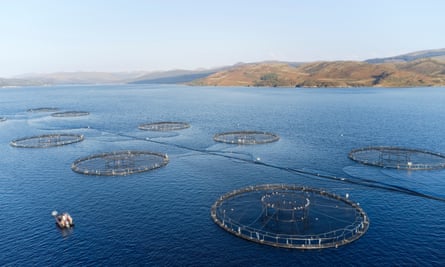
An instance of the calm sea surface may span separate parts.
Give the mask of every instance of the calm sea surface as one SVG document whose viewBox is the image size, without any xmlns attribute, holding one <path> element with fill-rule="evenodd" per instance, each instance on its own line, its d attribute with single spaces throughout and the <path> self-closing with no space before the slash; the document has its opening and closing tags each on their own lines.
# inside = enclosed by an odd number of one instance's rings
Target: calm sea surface
<svg viewBox="0 0 445 267">
<path fill-rule="evenodd" d="M 395 265 L 436 266 L 445 265 L 445 202 L 427 197 L 445 198 L 445 170 L 425 171 L 400 171 L 360 165 L 346 157 L 351 149 L 370 146 L 397 146 L 423 149 L 445 153 L 445 88 L 387 89 L 301 89 L 198 87 L 151 85 L 124 85 L 102 86 L 82 86 L 7 88 L 0 89 L 0 117 L 6 117 L 6 121 L 0 123 L 0 266 L 274 266 L 318 265 L 355 266 Z M 348 193 L 351 200 L 359 202 L 371 220 L 369 231 L 360 239 L 348 245 L 332 249 L 305 251 L 274 248 L 246 241 L 224 231 L 210 219 L 210 206 L 223 194 L 246 186 L 267 183 L 282 183 L 309 186 L 342 195 Z M 166 167 L 143 173 L 116 177 L 87 176 L 73 172 L 70 167 L 75 159 L 97 153 L 128 149 L 154 151 L 168 154 L 170 161 Z M 69 133 L 84 134 L 84 142 L 59 147 L 40 149 L 14 148 L 8 144 L 12 139 L 51 133 Z M 273 132 L 281 136 L 278 142 L 260 145 L 240 146 L 213 142 L 213 135 L 223 131 L 253 130 Z M 138 130 L 139 124 L 160 121 L 188 122 L 192 127 L 180 131 L 158 133 Z M 71 231 L 62 231 L 57 228 L 51 215 L 52 210 L 69 211 L 77 226 Z M 52 117 L 50 112 L 38 113 L 26 110 L 40 107 L 57 107 L 61 111 L 89 111 L 89 116 L 66 118 Z M 289 172 L 282 169 L 289 168 L 355 179 L 356 184 Z M 404 189 L 394 190 L 365 186 L 364 179 Z M 277 168 L 241 161 L 236 158 L 259 160 Z M 403 193 L 407 188 L 425 196 Z"/>
</svg>

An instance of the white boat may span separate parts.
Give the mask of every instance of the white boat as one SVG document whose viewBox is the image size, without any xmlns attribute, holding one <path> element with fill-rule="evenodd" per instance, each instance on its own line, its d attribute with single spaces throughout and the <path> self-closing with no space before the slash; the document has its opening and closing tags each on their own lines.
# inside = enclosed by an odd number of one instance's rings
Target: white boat
<svg viewBox="0 0 445 267">
<path fill-rule="evenodd" d="M 74 225 L 72 217 L 66 212 L 60 214 L 59 215 L 57 211 L 53 211 L 52 214 L 52 215 L 55 219 L 56 223 L 59 227 L 63 229 L 68 228 L 72 228 Z"/>
</svg>

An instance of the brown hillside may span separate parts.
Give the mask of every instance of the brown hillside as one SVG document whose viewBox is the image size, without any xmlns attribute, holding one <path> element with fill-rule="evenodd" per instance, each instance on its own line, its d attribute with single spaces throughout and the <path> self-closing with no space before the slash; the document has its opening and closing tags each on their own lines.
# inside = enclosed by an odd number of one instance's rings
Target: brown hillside
<svg viewBox="0 0 445 267">
<path fill-rule="evenodd" d="M 398 64 L 399 68 L 399 69 L 413 72 L 420 73 L 430 76 L 439 75 L 445 75 L 445 62 L 433 59 L 420 59 L 422 60 L 418 60 L 406 63 L 400 64 Z"/>
<path fill-rule="evenodd" d="M 428 86 L 445 85 L 445 64 L 438 61 L 427 59 L 422 59 L 405 63 L 394 63 L 372 64 L 364 62 L 350 61 L 318 62 L 310 63 L 295 67 L 285 64 L 270 63 L 252 64 L 237 66 L 231 69 L 217 73 L 191 83 L 193 85 L 234 86 L 269 86 L 292 87 L 394 87 Z"/>
<path fill-rule="evenodd" d="M 258 64 L 250 64 L 238 66 L 228 70 L 215 73 L 205 78 L 194 81 L 190 84 L 195 85 L 226 86 L 273 86 L 292 87 L 299 82 L 299 77 L 306 75 L 298 72 L 297 68 L 291 66 L 287 64 L 275 63 L 260 63 Z"/>
</svg>

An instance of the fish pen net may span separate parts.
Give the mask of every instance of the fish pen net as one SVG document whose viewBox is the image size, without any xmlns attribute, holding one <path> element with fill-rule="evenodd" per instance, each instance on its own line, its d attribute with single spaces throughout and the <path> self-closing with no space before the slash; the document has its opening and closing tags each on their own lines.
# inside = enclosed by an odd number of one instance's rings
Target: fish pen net
<svg viewBox="0 0 445 267">
<path fill-rule="evenodd" d="M 423 150 L 406 148 L 396 147 L 381 147 L 370 147 L 355 149 L 348 154 L 349 158 L 357 162 L 367 165 L 377 166 L 385 168 L 389 168 L 413 170 L 427 170 L 445 168 L 445 156 L 439 153 Z"/>
<path fill-rule="evenodd" d="M 58 108 L 50 107 L 40 107 L 42 108 L 36 108 L 26 110 L 29 112 L 54 112 L 59 110 Z"/>
<path fill-rule="evenodd" d="M 84 136 L 77 134 L 47 134 L 43 135 L 28 137 L 21 138 L 13 140 L 10 143 L 11 146 L 25 148 L 43 148 L 66 145 L 79 142 L 84 140 Z"/>
<path fill-rule="evenodd" d="M 173 131 L 185 129 L 190 127 L 191 126 L 187 123 L 183 122 L 155 122 L 157 123 L 152 123 L 142 124 L 137 127 L 141 130 L 152 131 Z"/>
<path fill-rule="evenodd" d="M 370 222 L 366 214 L 358 204 L 351 201 L 347 197 L 343 197 L 321 190 L 293 185 L 267 184 L 265 185 L 251 186 L 228 193 L 220 197 L 211 208 L 211 216 L 214 222 L 228 232 L 246 240 L 276 247 L 303 249 L 320 249 L 344 245 L 359 239 L 367 231 Z"/>
<path fill-rule="evenodd" d="M 89 112 L 83 111 L 67 111 L 63 112 L 60 112 L 52 113 L 51 116 L 56 117 L 75 117 L 86 116 L 90 114 Z"/>
<path fill-rule="evenodd" d="M 71 168 L 75 172 L 87 175 L 110 176 L 121 176 L 148 171 L 165 166 L 169 161 L 168 156 L 164 154 L 146 151 L 119 151 L 115 152 L 111 152 L 93 155 L 75 160 L 72 164 Z"/>
<path fill-rule="evenodd" d="M 277 141 L 279 140 L 279 136 L 273 133 L 257 131 L 236 131 L 232 132 L 219 133 L 213 136 L 214 141 L 219 142 L 233 144 L 249 145 L 254 144 L 263 144 Z"/>
</svg>

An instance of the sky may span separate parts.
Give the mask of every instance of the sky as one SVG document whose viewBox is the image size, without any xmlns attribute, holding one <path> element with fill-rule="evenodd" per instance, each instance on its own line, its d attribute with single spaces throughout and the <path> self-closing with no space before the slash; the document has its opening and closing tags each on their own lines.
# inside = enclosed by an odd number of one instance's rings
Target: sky
<svg viewBox="0 0 445 267">
<path fill-rule="evenodd" d="M 119 72 L 124 71 L 156 71 L 178 69 L 195 69 L 219 67 L 244 62 L 255 62 L 267 60 L 302 62 L 325 60 L 363 60 L 371 58 L 392 56 L 421 50 L 445 48 L 445 1 L 440 0 L 266 0 L 61 0 L 0 0 L 0 77 L 9 78 L 20 74 L 83 71 Z"/>
</svg>

